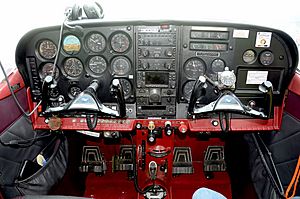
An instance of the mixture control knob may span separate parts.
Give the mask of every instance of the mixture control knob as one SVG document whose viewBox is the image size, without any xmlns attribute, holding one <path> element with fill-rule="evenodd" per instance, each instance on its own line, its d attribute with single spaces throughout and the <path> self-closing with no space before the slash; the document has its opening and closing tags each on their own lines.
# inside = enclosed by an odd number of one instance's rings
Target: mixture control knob
<svg viewBox="0 0 300 199">
<path fill-rule="evenodd" d="M 160 102 L 161 100 L 161 93 L 160 89 L 156 88 L 151 88 L 153 89 L 150 89 L 149 101 L 152 102 Z"/>
<path fill-rule="evenodd" d="M 188 128 L 186 124 L 182 122 L 181 121 L 179 128 L 178 127 L 179 132 L 183 133 L 183 134 L 187 132 Z"/>
</svg>

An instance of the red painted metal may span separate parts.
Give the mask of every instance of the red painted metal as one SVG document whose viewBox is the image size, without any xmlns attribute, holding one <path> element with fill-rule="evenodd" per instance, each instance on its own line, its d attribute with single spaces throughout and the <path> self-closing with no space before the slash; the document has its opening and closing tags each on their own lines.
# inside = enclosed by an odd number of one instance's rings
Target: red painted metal
<svg viewBox="0 0 300 199">
<path fill-rule="evenodd" d="M 153 121 L 161 124 L 157 125 L 163 127 L 166 121 L 171 121 L 174 127 L 181 127 L 181 122 L 188 127 L 188 132 L 221 132 L 220 126 L 213 126 L 212 123 L 215 119 L 174 119 L 170 120 L 160 119 L 110 119 L 101 118 L 103 119 L 98 119 L 98 124 L 94 131 L 130 131 L 134 130 L 136 123 L 142 123 L 148 125 L 148 121 Z M 266 120 L 260 119 L 254 119 L 250 118 L 242 119 L 230 119 L 230 131 L 262 131 L 279 130 L 281 124 L 282 112 L 282 106 L 280 107 L 274 107 L 274 118 Z M 88 130 L 85 118 L 61 118 L 62 122 L 61 130 Z M 34 129 L 49 129 L 48 125 L 45 121 L 45 117 L 39 117 L 37 113 L 35 113 L 32 118 Z M 34 108 L 31 104 L 30 109 Z"/>
<path fill-rule="evenodd" d="M 15 69 L 8 77 L 9 83 L 10 81 L 11 86 L 17 85 L 20 87 L 13 92 L 17 92 L 23 88 L 24 88 L 25 85 L 21 75 L 17 69 Z M 10 91 L 7 85 L 6 81 L 2 80 L 4 81 L 0 82 L 0 100 L 1 100 L 11 95 Z"/>
<path fill-rule="evenodd" d="M 163 133 L 161 138 L 157 138 L 154 144 L 147 143 L 147 135 L 148 133 L 146 129 L 141 129 L 136 132 L 133 141 L 137 148 L 141 145 L 142 141 L 145 141 L 146 147 L 145 170 L 138 163 L 138 179 L 139 187 L 142 188 L 153 183 L 158 184 L 165 188 L 168 193 L 167 199 L 174 199 L 191 198 L 193 193 L 200 187 L 206 187 L 217 191 L 225 195 L 228 199 L 232 198 L 230 178 L 226 172 L 214 172 L 214 179 L 207 179 L 204 174 L 203 169 L 203 163 L 205 151 L 207 147 L 212 145 L 217 146 L 224 146 L 224 141 L 218 138 L 212 138 L 207 141 L 203 141 L 194 136 L 196 134 L 182 134 L 178 133 L 168 136 Z M 102 138 L 87 142 L 88 145 L 97 145 L 103 154 L 107 163 L 108 169 L 106 174 L 102 176 L 97 176 L 94 174 L 89 174 L 86 179 L 85 188 L 85 197 L 102 198 L 117 198 L 128 199 L 128 198 L 145 199 L 142 195 L 137 193 L 135 189 L 133 180 L 128 179 L 127 172 L 123 171 L 112 172 L 112 156 L 118 154 L 121 145 L 126 145 L 131 144 L 130 140 L 122 139 L 120 144 L 115 144 L 107 145 Z M 194 172 L 193 174 L 185 174 L 173 176 L 172 171 L 173 151 L 174 147 L 184 147 L 190 147 L 192 152 Z M 148 165 L 150 161 L 155 161 L 159 165 L 166 160 L 168 161 L 168 166 L 167 173 L 158 170 L 157 179 L 153 181 L 149 180 L 148 169 Z M 158 146 L 160 146 L 160 148 L 172 151 L 166 156 L 159 158 L 151 157 L 148 153 Z M 141 160 L 138 148 L 137 150 L 137 163 Z M 158 125 L 161 123 L 155 123 Z"/>
<path fill-rule="evenodd" d="M 290 83 L 288 88 L 290 92 L 291 91 L 295 93 L 295 94 L 300 95 L 300 74 L 296 73 L 295 74 Z"/>
</svg>

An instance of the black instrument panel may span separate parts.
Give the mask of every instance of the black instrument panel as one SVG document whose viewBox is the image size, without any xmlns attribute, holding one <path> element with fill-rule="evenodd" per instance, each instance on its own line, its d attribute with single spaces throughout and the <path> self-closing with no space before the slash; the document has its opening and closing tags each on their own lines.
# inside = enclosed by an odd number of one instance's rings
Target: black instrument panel
<svg viewBox="0 0 300 199">
<path fill-rule="evenodd" d="M 49 106 L 57 106 L 72 99 L 82 91 L 96 78 L 101 84 L 97 94 L 102 103 L 115 103 L 115 99 L 110 94 L 110 85 L 113 79 L 118 78 L 122 84 L 125 96 L 126 104 L 131 106 L 134 110 L 130 117 L 139 118 L 159 117 L 164 118 L 185 118 L 187 106 L 195 80 L 201 75 L 205 75 L 214 81 L 218 81 L 218 74 L 227 67 L 236 74 L 235 94 L 246 104 L 252 100 L 256 100 L 256 104 L 261 103 L 261 96 L 258 87 L 261 81 L 268 80 L 273 83 L 275 94 L 275 105 L 281 105 L 284 92 L 297 64 L 297 52 L 294 43 L 290 37 L 283 32 L 267 28 L 253 26 L 215 23 L 161 22 L 120 22 L 107 23 L 88 23 L 76 24 L 82 28 L 65 29 L 62 35 L 62 47 L 58 49 L 59 27 L 52 27 L 34 30 L 25 35 L 17 47 L 16 56 L 17 65 L 23 76 L 27 85 L 31 87 L 33 101 L 38 102 L 42 97 L 42 87 L 44 79 L 47 75 L 53 75 L 58 85 L 49 91 Z M 207 93 L 200 103 L 207 104 L 217 97 L 212 88 L 207 88 Z M 54 60 L 58 54 L 58 59 L 55 72 L 52 72 Z"/>
</svg>

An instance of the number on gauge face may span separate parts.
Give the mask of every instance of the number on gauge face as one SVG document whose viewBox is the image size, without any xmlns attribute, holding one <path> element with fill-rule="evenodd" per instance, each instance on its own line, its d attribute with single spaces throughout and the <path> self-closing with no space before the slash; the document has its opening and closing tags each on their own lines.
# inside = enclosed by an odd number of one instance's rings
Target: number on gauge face
<svg viewBox="0 0 300 199">
<path fill-rule="evenodd" d="M 131 64 L 129 60 L 128 59 L 128 58 L 122 56 L 118 56 L 113 59 L 111 64 L 112 68 L 112 73 L 116 75 L 124 75 L 130 72 L 131 68 Z"/>
<path fill-rule="evenodd" d="M 75 58 L 69 58 L 65 60 L 64 65 L 64 70 L 67 75 L 71 77 L 77 77 L 81 75 L 83 71 L 83 65 L 79 59 Z"/>
<path fill-rule="evenodd" d="M 192 58 L 188 60 L 187 60 L 185 64 L 184 65 L 184 71 L 187 76 L 191 78 L 197 79 L 199 76 L 204 75 L 205 71 L 205 64 L 203 60 L 199 58 Z"/>
<path fill-rule="evenodd" d="M 40 73 L 40 77 L 43 81 L 44 80 L 46 76 L 51 75 L 52 75 L 53 67 L 54 69 L 54 64 L 52 63 L 47 63 L 45 64 L 44 64 L 40 70 L 39 75 Z M 55 67 L 54 79 L 57 79 L 59 75 L 59 71 L 57 67 Z"/>
<path fill-rule="evenodd" d="M 87 45 L 88 49 L 95 53 L 100 52 L 104 50 L 106 46 L 106 41 L 103 35 L 99 33 L 94 33 L 90 35 L 89 35 L 87 39 Z"/>
<path fill-rule="evenodd" d="M 46 59 L 52 59 L 56 56 L 57 50 L 57 48 L 55 44 L 50 40 L 44 40 L 39 44 L 38 51 L 41 57 L 45 58 Z"/>
<path fill-rule="evenodd" d="M 118 53 L 122 53 L 128 50 L 130 46 L 130 40 L 126 33 L 121 33 L 123 32 L 119 33 L 118 33 L 112 36 L 111 41 L 111 46 L 114 51 Z"/>
<path fill-rule="evenodd" d="M 99 56 L 96 56 L 92 57 L 89 61 L 89 62 L 88 66 L 91 71 L 97 75 L 99 75 L 103 73 L 106 69 L 107 67 L 107 63 L 105 59 L 103 57 Z"/>
</svg>

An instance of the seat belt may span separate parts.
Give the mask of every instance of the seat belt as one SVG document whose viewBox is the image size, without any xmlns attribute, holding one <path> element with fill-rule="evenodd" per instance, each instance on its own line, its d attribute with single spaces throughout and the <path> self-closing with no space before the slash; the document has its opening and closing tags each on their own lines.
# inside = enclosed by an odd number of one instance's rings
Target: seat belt
<svg viewBox="0 0 300 199">
<path fill-rule="evenodd" d="M 291 199 L 295 196 L 297 187 L 298 182 L 299 184 L 300 170 L 300 155 L 299 155 L 297 164 L 295 170 L 295 171 L 292 178 L 290 183 L 286 190 L 285 194 L 285 198 L 287 199 Z M 289 196 L 289 192 L 290 192 L 292 187 L 293 187 L 293 191 L 291 196 Z"/>
</svg>

